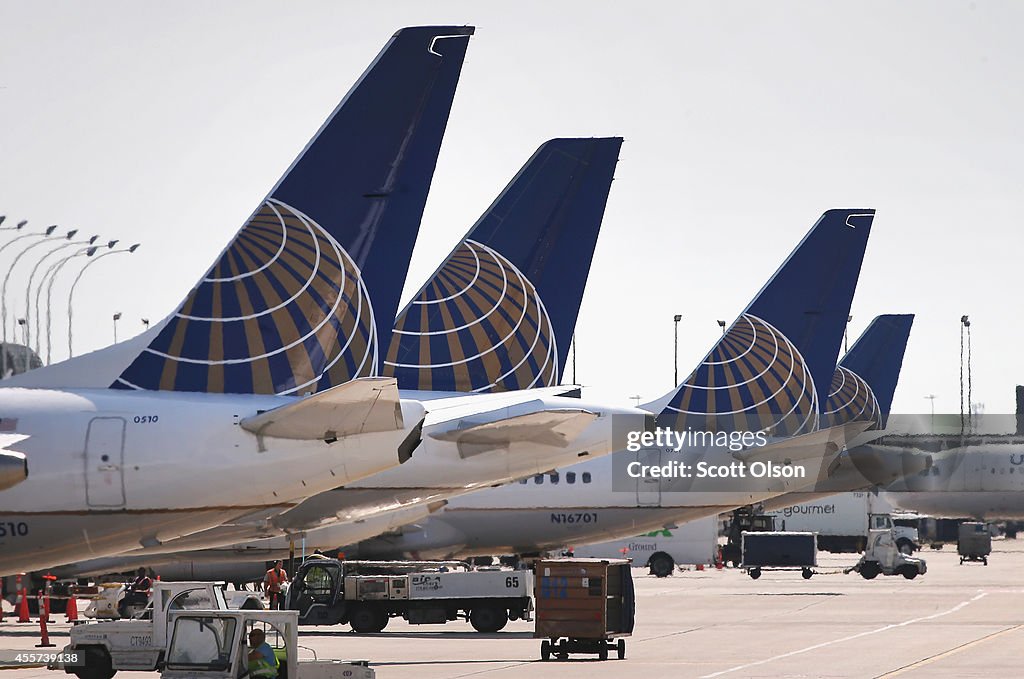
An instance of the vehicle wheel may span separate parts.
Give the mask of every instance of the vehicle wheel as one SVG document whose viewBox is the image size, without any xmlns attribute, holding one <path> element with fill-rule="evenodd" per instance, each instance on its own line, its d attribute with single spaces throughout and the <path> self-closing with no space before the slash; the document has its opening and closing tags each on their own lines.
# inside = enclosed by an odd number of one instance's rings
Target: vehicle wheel
<svg viewBox="0 0 1024 679">
<path fill-rule="evenodd" d="M 752 579 L 756 580 L 761 576 L 761 572 L 760 568 L 754 568 L 749 571 L 748 574 Z"/>
<path fill-rule="evenodd" d="M 659 578 L 666 577 L 672 573 L 675 565 L 674 560 L 668 555 L 664 553 L 659 553 L 652 556 L 649 561 L 650 573 Z"/>
<path fill-rule="evenodd" d="M 902 573 L 903 577 L 909 580 L 916 578 L 918 574 L 918 571 L 915 567 L 907 565 L 902 569 Z"/>
<path fill-rule="evenodd" d="M 372 606 L 363 605 L 355 608 L 350 615 L 349 621 L 353 630 L 358 633 L 375 633 L 380 632 L 386 627 L 388 620 L 387 614 L 382 610 Z"/>
<path fill-rule="evenodd" d="M 624 639 L 619 639 L 616 646 L 618 660 L 624 660 L 626 655 L 625 647 L 625 643 Z"/>
<path fill-rule="evenodd" d="M 862 565 L 860 569 L 860 573 L 863 578 L 868 580 L 873 579 L 880 573 L 880 569 L 876 562 L 867 562 Z"/>
<path fill-rule="evenodd" d="M 604 661 L 608 659 L 608 646 L 606 642 L 602 641 L 598 652 L 599 660 Z"/>
<path fill-rule="evenodd" d="M 907 538 L 903 538 L 897 541 L 898 550 L 903 554 L 908 556 L 913 554 L 915 550 L 915 546 L 913 542 Z"/>
<path fill-rule="evenodd" d="M 987 556 L 982 558 L 983 564 L 983 565 L 987 566 Z"/>
<path fill-rule="evenodd" d="M 89 648 L 84 651 L 84 665 L 74 668 L 74 674 L 81 679 L 110 679 L 116 674 L 116 670 L 113 670 L 110 656 L 104 649 Z"/>
<path fill-rule="evenodd" d="M 813 572 L 812 570 L 808 568 L 804 568 L 803 570 L 802 568 L 802 575 L 803 579 L 809 579 L 813 576 Z"/>
<path fill-rule="evenodd" d="M 960 565 L 962 565 L 964 563 L 965 559 L 962 555 L 960 558 Z"/>
<path fill-rule="evenodd" d="M 541 644 L 540 654 L 542 661 L 547 661 L 550 659 L 551 651 L 551 643 L 547 640 L 543 640 Z"/>
<path fill-rule="evenodd" d="M 469 619 L 471 624 L 476 631 L 483 633 L 491 633 L 496 632 L 505 627 L 508 621 L 508 617 L 506 609 L 489 606 L 475 608 L 471 611 Z"/>
</svg>

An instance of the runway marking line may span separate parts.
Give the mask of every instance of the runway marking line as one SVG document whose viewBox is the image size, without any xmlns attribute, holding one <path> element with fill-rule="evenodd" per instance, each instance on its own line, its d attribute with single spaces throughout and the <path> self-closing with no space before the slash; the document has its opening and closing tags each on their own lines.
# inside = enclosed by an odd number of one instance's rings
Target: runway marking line
<svg viewBox="0 0 1024 679">
<path fill-rule="evenodd" d="M 917 623 L 942 617 L 958 611 L 970 604 L 986 596 L 989 592 L 981 591 L 973 597 L 963 601 L 949 609 L 928 615 L 885 626 L 817 644 L 771 657 L 702 676 L 700 679 L 709 679 L 731 673 L 816 650 L 836 644 L 872 635 Z"/>
<path fill-rule="evenodd" d="M 949 657 L 967 649 L 1008 633 L 1023 628 L 1024 624 L 1018 624 L 992 633 L 964 644 L 905 666 L 879 676 L 875 679 L 888 679 L 927 665 L 932 663 Z"/>
</svg>

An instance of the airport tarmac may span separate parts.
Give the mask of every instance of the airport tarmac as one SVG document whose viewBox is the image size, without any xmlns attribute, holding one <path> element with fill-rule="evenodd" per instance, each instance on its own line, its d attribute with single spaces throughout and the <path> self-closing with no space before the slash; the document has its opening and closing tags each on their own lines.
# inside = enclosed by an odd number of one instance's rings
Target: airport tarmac
<svg viewBox="0 0 1024 679">
<path fill-rule="evenodd" d="M 959 563 L 954 546 L 922 553 L 928 562 L 929 573 L 912 581 L 896 576 L 867 581 L 856 575 L 831 574 L 855 562 L 855 555 L 821 555 L 818 575 L 805 582 L 798 572 L 765 572 L 757 582 L 734 569 L 683 572 L 661 580 L 634 569 L 637 594 L 637 624 L 623 661 L 573 656 L 569 662 L 539 661 L 539 640 L 532 639 L 532 623 L 515 621 L 498 634 L 480 635 L 462 621 L 442 626 L 411 626 L 393 619 L 385 633 L 363 636 L 321 628 L 302 628 L 299 645 L 315 650 L 319 657 L 369 658 L 380 679 L 424 679 L 466 677 L 565 677 L 584 672 L 591 678 L 634 676 L 659 677 L 923 677 L 1020 676 L 1024 661 L 1019 650 L 1024 644 L 1024 541 L 995 540 L 989 566 Z M 38 640 L 38 625 L 16 624 L 8 614 L 0 625 L 0 649 L 33 649 Z M 3 672 L 3 679 L 46 679 L 62 675 L 43 669 L 14 669 Z M 51 624 L 51 638 L 60 647 L 67 641 L 67 624 Z M 122 672 L 119 679 L 140 679 L 153 674 Z"/>
</svg>

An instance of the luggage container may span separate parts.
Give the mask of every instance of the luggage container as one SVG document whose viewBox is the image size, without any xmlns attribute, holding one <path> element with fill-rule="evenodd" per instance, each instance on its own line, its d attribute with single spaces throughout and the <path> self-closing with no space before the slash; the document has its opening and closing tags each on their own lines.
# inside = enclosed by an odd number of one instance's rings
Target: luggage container
<svg viewBox="0 0 1024 679">
<path fill-rule="evenodd" d="M 535 565 L 535 638 L 541 638 L 541 659 L 547 661 L 553 655 L 563 660 L 571 653 L 597 654 L 601 660 L 606 660 L 610 650 L 615 650 L 619 659 L 625 658 L 625 637 L 630 636 L 634 627 L 635 600 L 629 559 L 586 559 L 560 558 L 539 560 Z"/>
<path fill-rule="evenodd" d="M 753 579 L 759 578 L 763 570 L 800 570 L 804 579 L 811 578 L 817 565 L 817 534 L 810 532 L 742 532 L 742 562 L 740 566 Z"/>
<path fill-rule="evenodd" d="M 964 522 L 958 526 L 957 549 L 961 565 L 966 561 L 982 561 L 987 567 L 987 558 L 991 551 L 991 536 L 987 523 L 975 522 Z"/>
</svg>

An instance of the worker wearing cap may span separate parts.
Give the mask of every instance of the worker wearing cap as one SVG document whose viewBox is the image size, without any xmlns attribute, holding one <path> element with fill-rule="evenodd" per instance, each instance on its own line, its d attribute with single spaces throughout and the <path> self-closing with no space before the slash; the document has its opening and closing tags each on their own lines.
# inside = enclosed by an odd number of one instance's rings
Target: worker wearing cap
<svg viewBox="0 0 1024 679">
<path fill-rule="evenodd" d="M 274 567 L 267 571 L 265 578 L 266 590 L 268 594 L 269 606 L 271 610 L 279 610 L 283 609 L 282 584 L 289 582 L 288 576 L 286 572 L 283 568 L 283 562 L 277 559 L 274 563 Z"/>
<path fill-rule="evenodd" d="M 265 640 L 265 633 L 260 629 L 252 629 L 249 634 L 248 640 L 249 644 L 248 663 L 249 674 L 253 677 L 260 677 L 266 679 L 273 679 L 277 677 L 280 663 L 273 649 Z"/>
</svg>

